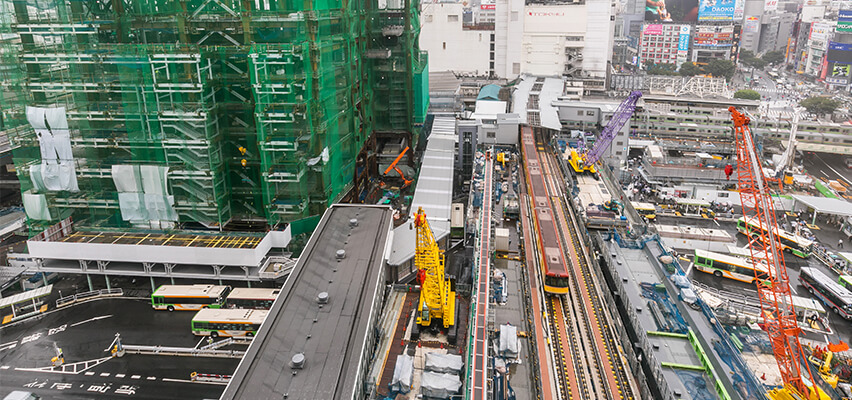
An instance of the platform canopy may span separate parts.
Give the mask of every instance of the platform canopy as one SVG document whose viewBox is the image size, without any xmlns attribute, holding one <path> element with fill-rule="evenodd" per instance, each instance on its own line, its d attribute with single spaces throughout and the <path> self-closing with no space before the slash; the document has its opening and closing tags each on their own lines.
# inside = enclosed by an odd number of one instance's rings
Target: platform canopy
<svg viewBox="0 0 852 400">
<path fill-rule="evenodd" d="M 792 196 L 796 203 L 802 204 L 810 208 L 814 209 L 817 214 L 824 214 L 842 216 L 852 216 L 852 203 L 842 199 L 801 195 L 794 195 Z"/>
</svg>

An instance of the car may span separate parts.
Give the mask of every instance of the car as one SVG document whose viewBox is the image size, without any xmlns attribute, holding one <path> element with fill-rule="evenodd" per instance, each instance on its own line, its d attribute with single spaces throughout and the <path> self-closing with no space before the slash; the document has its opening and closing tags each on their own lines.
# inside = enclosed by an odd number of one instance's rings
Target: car
<svg viewBox="0 0 852 400">
<path fill-rule="evenodd" d="M 848 169 L 852 169 L 852 157 L 846 157 L 844 161 L 845 161 L 846 166 Z"/>
</svg>

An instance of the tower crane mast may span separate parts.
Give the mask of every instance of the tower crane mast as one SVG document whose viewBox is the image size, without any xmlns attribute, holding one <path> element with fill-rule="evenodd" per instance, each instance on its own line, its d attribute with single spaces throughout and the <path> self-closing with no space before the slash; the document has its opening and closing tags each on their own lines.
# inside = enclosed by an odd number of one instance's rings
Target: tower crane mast
<svg viewBox="0 0 852 400">
<path fill-rule="evenodd" d="M 751 119 L 731 106 L 730 109 L 736 145 L 738 190 L 740 195 L 744 217 L 754 219 L 762 229 L 750 232 L 753 238 L 748 244 L 753 262 L 767 264 L 769 273 L 768 284 L 757 283 L 757 288 L 763 319 L 781 375 L 787 389 L 793 389 L 806 399 L 820 399 L 819 389 L 807 387 L 805 380 L 815 382 L 807 363 L 800 362 L 806 359 L 799 337 L 800 331 L 793 306 L 789 279 L 787 272 L 777 227 L 775 210 L 756 150 L 749 124 Z"/>
</svg>

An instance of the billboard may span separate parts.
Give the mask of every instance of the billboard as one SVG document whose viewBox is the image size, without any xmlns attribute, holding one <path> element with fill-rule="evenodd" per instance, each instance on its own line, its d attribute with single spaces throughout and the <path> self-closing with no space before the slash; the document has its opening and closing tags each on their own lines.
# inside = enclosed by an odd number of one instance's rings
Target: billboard
<svg viewBox="0 0 852 400">
<path fill-rule="evenodd" d="M 661 24 L 647 24 L 643 32 L 644 35 L 662 35 L 663 31 L 663 25 Z"/>
<path fill-rule="evenodd" d="M 852 32 L 852 10 L 840 10 L 839 13 L 836 29 L 836 31 L 841 32 Z"/>
<path fill-rule="evenodd" d="M 778 0 L 765 0 L 764 7 L 764 12 L 777 10 L 777 8 Z"/>
<path fill-rule="evenodd" d="M 850 65 L 846 64 L 832 63 L 830 66 L 830 76 L 835 78 L 840 77 L 848 77 L 850 73 Z"/>
<path fill-rule="evenodd" d="M 696 26 L 694 36 L 694 45 L 700 47 L 724 47 L 731 46 L 734 33 L 734 25 L 729 25 L 727 26 Z"/>
<path fill-rule="evenodd" d="M 826 54 L 826 60 L 831 62 L 847 64 L 852 64 L 852 44 L 847 44 L 830 41 L 828 50 Z"/>
<path fill-rule="evenodd" d="M 679 66 L 687 61 L 689 47 L 690 37 L 690 25 L 682 25 L 680 28 L 678 45 L 677 64 L 675 64 Z"/>
<path fill-rule="evenodd" d="M 735 0 L 701 0 L 699 6 L 698 21 L 732 21 L 735 11 Z"/>
<path fill-rule="evenodd" d="M 809 36 L 810 40 L 824 43 L 828 38 L 831 32 L 832 25 L 827 22 L 819 21 L 821 22 L 815 22 L 811 24 L 811 28 Z"/>
<path fill-rule="evenodd" d="M 697 21 L 699 13 L 698 4 L 698 0 L 645 0 L 645 22 L 652 23 L 665 23 L 670 22 L 674 23 L 693 22 Z M 718 2 L 723 0 L 714 0 Z M 727 1 L 735 1 L 733 0 L 724 0 Z"/>
<path fill-rule="evenodd" d="M 735 22 L 739 22 L 743 20 L 744 14 L 744 6 L 745 0 L 736 0 L 735 3 L 734 13 L 733 18 Z"/>
<path fill-rule="evenodd" d="M 743 29 L 743 33 L 756 33 L 759 31 L 760 21 L 759 17 L 750 16 L 745 19 Z"/>
</svg>

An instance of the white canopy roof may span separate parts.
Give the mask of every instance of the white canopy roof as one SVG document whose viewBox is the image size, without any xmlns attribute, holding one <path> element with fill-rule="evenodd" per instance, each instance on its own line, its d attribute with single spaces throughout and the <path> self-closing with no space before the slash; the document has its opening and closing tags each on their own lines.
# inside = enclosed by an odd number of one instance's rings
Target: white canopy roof
<svg viewBox="0 0 852 400">
<path fill-rule="evenodd" d="M 852 216 L 852 204 L 846 200 L 833 198 L 799 195 L 792 195 L 795 201 L 814 209 L 817 213 L 844 216 Z"/>
</svg>

